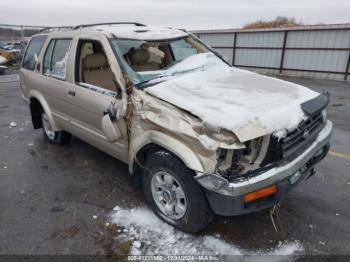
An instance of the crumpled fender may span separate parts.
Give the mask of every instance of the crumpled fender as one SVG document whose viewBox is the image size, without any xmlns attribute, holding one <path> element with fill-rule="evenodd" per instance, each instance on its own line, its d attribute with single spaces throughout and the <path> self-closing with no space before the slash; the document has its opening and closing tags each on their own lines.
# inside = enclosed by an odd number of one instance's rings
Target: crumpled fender
<svg viewBox="0 0 350 262">
<path fill-rule="evenodd" d="M 132 139 L 130 146 L 129 155 L 129 172 L 132 173 L 133 171 L 133 164 L 137 153 L 141 148 L 150 143 L 154 143 L 166 149 L 174 154 L 182 160 L 188 168 L 198 171 L 203 172 L 203 166 L 196 154 L 189 147 L 177 140 L 168 135 L 158 131 L 151 130 L 144 132 L 138 136 Z"/>
<path fill-rule="evenodd" d="M 40 103 L 41 105 L 48 117 L 49 123 L 50 121 L 51 126 L 54 131 L 60 131 L 60 130 L 57 126 L 52 116 L 52 113 L 48 105 L 48 104 L 45 99 L 41 93 L 35 90 L 31 90 L 29 93 L 29 102 L 31 98 L 33 98 L 37 99 Z"/>
</svg>

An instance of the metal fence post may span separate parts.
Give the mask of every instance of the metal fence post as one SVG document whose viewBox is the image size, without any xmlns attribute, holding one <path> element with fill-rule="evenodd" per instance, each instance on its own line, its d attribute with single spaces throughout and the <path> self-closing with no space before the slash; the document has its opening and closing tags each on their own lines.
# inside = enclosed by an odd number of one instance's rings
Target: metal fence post
<svg viewBox="0 0 350 262">
<path fill-rule="evenodd" d="M 347 63 L 345 71 L 344 80 L 347 80 L 349 74 L 350 60 L 350 52 L 349 50 L 348 60 L 347 58 Z"/>
<path fill-rule="evenodd" d="M 232 61 L 232 66 L 236 65 L 235 64 L 235 60 L 236 46 L 236 42 L 238 41 L 236 41 L 238 34 L 237 32 L 234 32 L 234 39 L 233 46 Z"/>
<path fill-rule="evenodd" d="M 279 71 L 280 75 L 282 73 L 284 60 L 286 45 L 288 32 L 287 29 L 284 33 L 283 44 L 282 48 L 281 57 Z"/>
</svg>

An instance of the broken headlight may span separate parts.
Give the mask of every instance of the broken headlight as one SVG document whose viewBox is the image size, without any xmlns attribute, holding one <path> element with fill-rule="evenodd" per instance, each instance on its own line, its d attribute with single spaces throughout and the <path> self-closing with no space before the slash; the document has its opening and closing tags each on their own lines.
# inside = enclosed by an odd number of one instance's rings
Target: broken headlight
<svg viewBox="0 0 350 262">
<path fill-rule="evenodd" d="M 263 138 L 258 138 L 244 143 L 245 148 L 241 149 L 224 149 L 220 148 L 217 152 L 217 165 L 216 169 L 217 173 L 223 176 L 228 177 L 236 177 L 242 175 L 248 171 L 253 169 L 257 167 L 255 163 L 259 156 L 261 151 L 261 147 Z"/>
</svg>

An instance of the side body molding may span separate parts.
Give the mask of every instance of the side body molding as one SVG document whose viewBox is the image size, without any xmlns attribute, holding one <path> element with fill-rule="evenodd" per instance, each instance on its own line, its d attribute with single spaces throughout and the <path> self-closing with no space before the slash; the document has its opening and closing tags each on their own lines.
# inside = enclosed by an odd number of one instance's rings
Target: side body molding
<svg viewBox="0 0 350 262">
<path fill-rule="evenodd" d="M 174 154 L 182 160 L 188 168 L 194 170 L 203 172 L 203 166 L 199 159 L 193 151 L 187 146 L 181 142 L 174 138 L 168 135 L 158 131 L 146 131 L 139 134 L 132 139 L 129 152 L 129 173 L 131 174 L 133 171 L 133 166 L 135 159 L 137 153 L 146 145 L 152 143 L 156 144 L 166 149 Z"/>
<path fill-rule="evenodd" d="M 47 115 L 50 122 L 51 126 L 54 131 L 60 131 L 60 130 L 57 126 L 52 116 L 52 113 L 48 105 L 48 104 L 45 99 L 41 93 L 35 90 L 31 90 L 29 93 L 29 103 L 32 97 L 38 100 L 43 108 L 43 109 Z"/>
</svg>

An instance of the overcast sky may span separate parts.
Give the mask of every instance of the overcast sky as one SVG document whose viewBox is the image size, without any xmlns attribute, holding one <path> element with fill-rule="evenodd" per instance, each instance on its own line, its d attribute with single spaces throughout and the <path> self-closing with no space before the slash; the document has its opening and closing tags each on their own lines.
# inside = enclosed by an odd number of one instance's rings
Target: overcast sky
<svg viewBox="0 0 350 262">
<path fill-rule="evenodd" d="M 150 25 L 179 27 L 189 29 L 236 28 L 258 19 L 272 19 L 279 15 L 294 17 L 306 24 L 327 23 L 341 23 L 350 22 L 350 0 L 224 0 L 100 0 L 90 1 L 74 0 L 0 0 L 0 23 L 39 25 L 73 25 L 85 23 L 120 21 L 137 21 Z"/>
</svg>

